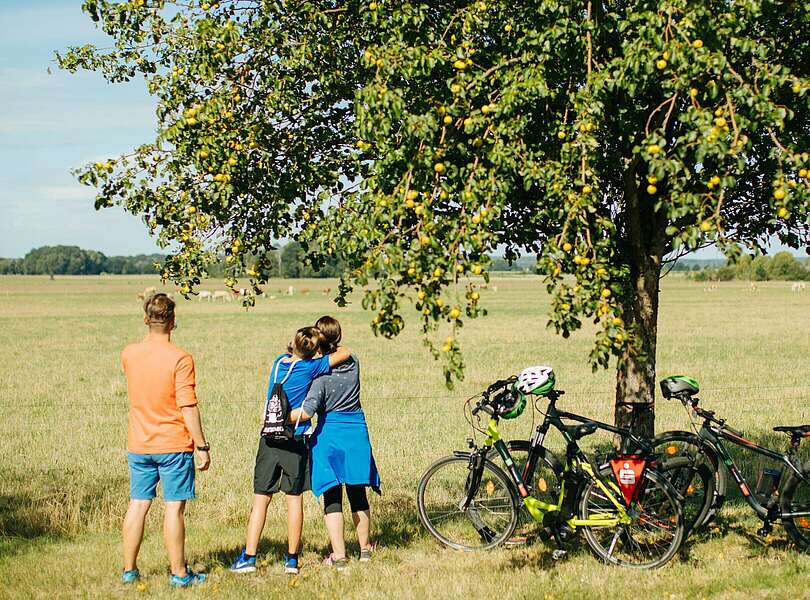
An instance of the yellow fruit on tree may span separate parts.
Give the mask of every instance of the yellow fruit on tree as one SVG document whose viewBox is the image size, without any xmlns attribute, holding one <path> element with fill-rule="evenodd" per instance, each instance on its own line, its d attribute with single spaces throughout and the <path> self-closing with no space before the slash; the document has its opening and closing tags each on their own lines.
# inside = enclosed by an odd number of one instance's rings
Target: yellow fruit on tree
<svg viewBox="0 0 810 600">
<path fill-rule="evenodd" d="M 689 92 L 690 96 L 694 98 L 695 97 L 698 95 L 698 89 L 693 87 L 689 89 Z"/>
<path fill-rule="evenodd" d="M 706 232 L 710 232 L 713 228 L 712 223 L 709 221 L 703 221 L 700 226 L 701 231 Z"/>
<path fill-rule="evenodd" d="M 438 278 L 442 276 L 444 272 L 442 268 L 438 267 L 436 267 L 433 273 L 434 278 Z"/>
<path fill-rule="evenodd" d="M 442 174 L 445 170 L 445 165 L 441 162 L 437 162 L 434 166 L 434 171 L 438 174 Z"/>
<path fill-rule="evenodd" d="M 410 276 L 415 276 L 416 274 L 416 269 L 412 267 L 408 269 L 407 274 Z"/>
<path fill-rule="evenodd" d="M 459 84 L 453 83 L 450 88 L 452 93 L 456 94 L 460 93 L 462 88 Z"/>
<path fill-rule="evenodd" d="M 467 64 L 464 60 L 458 59 L 453 63 L 453 67 L 458 70 L 462 70 L 466 69 L 467 65 Z"/>
<path fill-rule="evenodd" d="M 406 199 L 410 200 L 414 200 L 418 198 L 418 191 L 414 190 L 409 190 L 406 196 Z"/>
<path fill-rule="evenodd" d="M 375 2 L 371 2 L 370 4 L 369 2 L 368 9 L 371 11 L 375 11 L 377 8 L 377 3 Z"/>
<path fill-rule="evenodd" d="M 601 295 L 604 298 L 609 298 L 612 294 L 611 290 L 607 288 L 606 288 L 602 290 Z"/>
<path fill-rule="evenodd" d="M 557 134 L 558 139 L 562 140 L 565 139 L 566 135 L 565 131 L 563 130 L 559 130 Z"/>
<path fill-rule="evenodd" d="M 480 298 L 480 293 L 478 292 L 472 292 L 470 295 L 471 300 L 474 301 L 478 301 Z"/>
<path fill-rule="evenodd" d="M 504 31 L 508 32 L 507 33 L 512 31 L 512 25 L 510 24 L 506 24 L 504 27 Z"/>
<path fill-rule="evenodd" d="M 789 210 L 785 207 L 780 207 L 777 213 L 780 218 L 786 218 L 790 215 Z"/>
<path fill-rule="evenodd" d="M 463 273 L 465 268 L 464 267 L 462 264 L 457 264 L 455 268 L 456 272 L 461 273 Z"/>
<path fill-rule="evenodd" d="M 592 191 L 592 187 L 589 185 L 587 184 L 583 186 L 582 191 L 583 194 L 590 194 Z"/>
<path fill-rule="evenodd" d="M 482 266 L 478 264 L 474 264 L 472 267 L 472 273 L 476 275 L 480 275 L 482 272 Z"/>
<path fill-rule="evenodd" d="M 801 168 L 798 173 L 799 177 L 803 178 L 807 178 L 808 174 L 808 173 L 807 169 Z"/>
<path fill-rule="evenodd" d="M 481 110 L 482 114 L 488 114 L 490 111 L 490 106 L 488 105 L 483 105 L 480 110 Z"/>
<path fill-rule="evenodd" d="M 699 39 L 695 39 L 692 43 L 692 45 L 695 49 L 699 49 L 703 47 L 703 41 Z"/>
<path fill-rule="evenodd" d="M 724 127 L 728 124 L 727 123 L 724 117 L 719 117 L 715 119 L 715 123 L 717 127 Z"/>
<path fill-rule="evenodd" d="M 657 186 L 651 184 L 647 186 L 646 190 L 649 195 L 655 195 L 657 191 Z"/>
<path fill-rule="evenodd" d="M 660 151 L 661 149 L 659 145 L 657 144 L 650 144 L 647 149 L 649 154 L 653 155 L 657 155 Z"/>
<path fill-rule="evenodd" d="M 460 310 L 458 308 L 454 308 L 449 311 L 449 317 L 452 319 L 457 319 L 461 314 Z"/>
<path fill-rule="evenodd" d="M 656 63 L 656 68 L 660 70 L 661 70 L 665 69 L 667 65 L 667 61 L 663 59 L 659 59 Z"/>
<path fill-rule="evenodd" d="M 715 116 L 718 117 L 722 116 L 724 111 L 722 107 L 718 107 L 715 111 Z"/>
<path fill-rule="evenodd" d="M 452 123 L 453 119 L 450 115 L 446 115 L 443 119 L 443 123 L 446 125 L 448 125 Z"/>
<path fill-rule="evenodd" d="M 658 181 L 656 176 L 652 175 L 651 175 L 647 177 L 648 184 L 655 185 L 657 182 Z"/>
<path fill-rule="evenodd" d="M 785 192 L 783 188 L 777 188 L 773 193 L 773 197 L 777 200 L 781 200 L 785 198 Z"/>
<path fill-rule="evenodd" d="M 619 327 L 617 326 L 621 326 L 623 323 L 622 319 L 618 317 L 613 317 L 612 322 L 613 325 Z"/>
<path fill-rule="evenodd" d="M 197 210 L 196 207 L 192 206 L 188 206 L 187 209 L 186 208 L 188 214 L 192 214 L 196 213 Z"/>
<path fill-rule="evenodd" d="M 567 242 L 566 241 L 563 245 L 563 249 L 565 252 L 569 252 L 571 251 L 573 247 L 571 243 Z"/>
<path fill-rule="evenodd" d="M 793 93 L 798 94 L 801 92 L 801 86 L 799 82 L 797 82 L 793 84 L 791 90 L 792 88 Z"/>
<path fill-rule="evenodd" d="M 472 219 L 471 219 L 473 224 L 479 224 L 481 220 L 479 215 L 473 215 Z"/>
<path fill-rule="evenodd" d="M 420 239 L 420 243 L 423 247 L 424 246 L 428 245 L 430 242 L 430 237 L 426 235 L 422 235 L 419 239 Z"/>
</svg>

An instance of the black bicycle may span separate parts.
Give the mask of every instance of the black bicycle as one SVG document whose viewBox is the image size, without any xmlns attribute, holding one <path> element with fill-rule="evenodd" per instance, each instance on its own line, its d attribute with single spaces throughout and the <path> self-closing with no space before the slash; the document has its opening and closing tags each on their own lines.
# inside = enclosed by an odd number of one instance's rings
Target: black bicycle
<svg viewBox="0 0 810 600">
<path fill-rule="evenodd" d="M 655 446 L 666 455 L 681 457 L 690 461 L 692 467 L 680 473 L 671 472 L 671 478 L 677 487 L 689 485 L 698 468 L 711 471 L 716 487 L 715 493 L 702 497 L 685 497 L 688 531 L 708 523 L 721 507 L 726 496 L 727 469 L 745 500 L 763 522 L 758 534 L 766 535 L 772 531 L 774 522 L 781 521 L 789 535 L 800 549 L 810 552 L 810 461 L 803 465 L 797 455 L 802 439 L 810 437 L 810 425 L 773 427 L 774 431 L 789 435 L 789 447 L 786 453 L 759 445 L 745 438 L 743 434 L 728 425 L 712 411 L 701 408 L 697 396 L 699 388 L 696 380 L 678 375 L 660 381 L 663 398 L 679 400 L 687 410 L 691 409 L 690 420 L 694 433 L 683 431 L 667 432 L 655 437 Z M 725 446 L 727 442 L 781 463 L 781 469 L 763 469 L 753 490 Z M 698 431 L 696 419 L 702 419 L 702 425 Z"/>
<path fill-rule="evenodd" d="M 548 401 L 544 419 L 526 449 L 526 462 L 519 471 L 509 446 L 498 432 L 498 419 L 511 412 L 516 401 L 513 378 L 492 384 L 470 409 L 469 422 L 478 431 L 485 434 L 484 444 L 479 448 L 472 438 L 468 439 L 469 450 L 440 459 L 429 467 L 419 482 L 417 497 L 420 519 L 431 534 L 444 544 L 458 550 L 488 549 L 506 542 L 515 530 L 522 505 L 533 521 L 540 523 L 550 532 L 558 547 L 554 558 L 564 555 L 563 543 L 581 527 L 592 550 L 606 562 L 638 568 L 660 567 L 671 559 L 679 548 L 684 532 L 680 495 L 657 468 L 659 458 L 652 453 L 651 444 L 626 430 L 557 409 L 556 404 L 564 392 L 551 389 L 542 394 Z M 607 461 L 598 467 L 579 446 L 578 440 L 594 433 L 598 428 L 620 434 L 625 438 L 622 451 L 609 456 Z M 542 443 L 551 426 L 560 431 L 567 444 L 565 460 L 561 461 Z M 472 421 L 481 413 L 490 415 L 486 427 Z M 546 480 L 534 487 L 538 465 Z M 493 455 L 501 456 L 505 471 L 490 460 Z M 689 460 L 680 458 L 675 460 L 679 468 L 687 468 Z M 577 425 L 566 425 L 562 419 L 578 421 Z M 524 446 L 511 443 L 517 453 Z"/>
</svg>

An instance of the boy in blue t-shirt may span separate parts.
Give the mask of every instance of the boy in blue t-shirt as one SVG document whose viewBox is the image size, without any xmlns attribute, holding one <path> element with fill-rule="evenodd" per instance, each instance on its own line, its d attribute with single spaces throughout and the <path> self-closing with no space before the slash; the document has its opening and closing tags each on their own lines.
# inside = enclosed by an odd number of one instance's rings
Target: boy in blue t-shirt
<svg viewBox="0 0 810 600">
<path fill-rule="evenodd" d="M 308 474 L 309 451 L 303 435 L 310 426 L 307 422 L 296 427 L 294 440 L 279 442 L 265 437 L 260 438 L 254 471 L 254 495 L 248 524 L 246 546 L 230 569 L 234 572 L 252 572 L 256 570 L 256 553 L 266 518 L 267 508 L 274 494 L 281 491 L 286 495 L 287 511 L 288 550 L 285 556 L 285 573 L 298 573 L 298 557 L 303 521 L 302 493 L 309 489 Z M 331 367 L 346 361 L 351 355 L 351 351 L 342 347 L 333 353 L 314 359 L 322 343 L 322 335 L 316 327 L 305 327 L 297 331 L 293 341 L 288 349 L 290 353 L 279 355 L 274 362 L 270 375 L 267 394 L 269 400 L 274 383 L 281 383 L 288 400 L 291 410 L 301 406 L 313 380 L 320 375 L 330 373 Z"/>
</svg>

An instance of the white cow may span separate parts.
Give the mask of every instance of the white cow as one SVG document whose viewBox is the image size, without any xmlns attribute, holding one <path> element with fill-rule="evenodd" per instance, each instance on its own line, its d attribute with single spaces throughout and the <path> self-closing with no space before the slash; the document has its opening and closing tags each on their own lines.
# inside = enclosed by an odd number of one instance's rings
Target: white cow
<svg viewBox="0 0 810 600">
<path fill-rule="evenodd" d="M 803 282 L 794 282 L 791 287 L 791 291 L 795 293 L 803 292 L 806 288 L 806 284 Z"/>
<path fill-rule="evenodd" d="M 232 302 L 232 296 L 230 292 L 221 290 L 218 290 L 213 292 L 212 296 L 212 300 L 215 301 L 222 299 L 223 301 Z"/>
<path fill-rule="evenodd" d="M 201 290 L 198 295 L 198 301 L 202 301 L 204 299 L 208 301 L 209 303 L 212 299 L 212 292 L 205 290 Z"/>
</svg>

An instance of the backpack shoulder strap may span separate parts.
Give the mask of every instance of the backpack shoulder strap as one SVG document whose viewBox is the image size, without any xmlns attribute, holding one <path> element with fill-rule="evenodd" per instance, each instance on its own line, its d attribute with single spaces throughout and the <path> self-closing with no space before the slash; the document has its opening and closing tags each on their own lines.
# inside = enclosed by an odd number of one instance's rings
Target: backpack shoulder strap
<svg viewBox="0 0 810 600">
<path fill-rule="evenodd" d="M 299 359 L 294 359 L 290 364 L 289 370 L 280 383 L 282 385 L 284 384 L 291 374 L 295 366 Z M 280 358 L 276 365 L 273 377 L 273 384 L 277 383 L 277 379 L 278 371 L 280 365 L 282 361 Z"/>
</svg>

